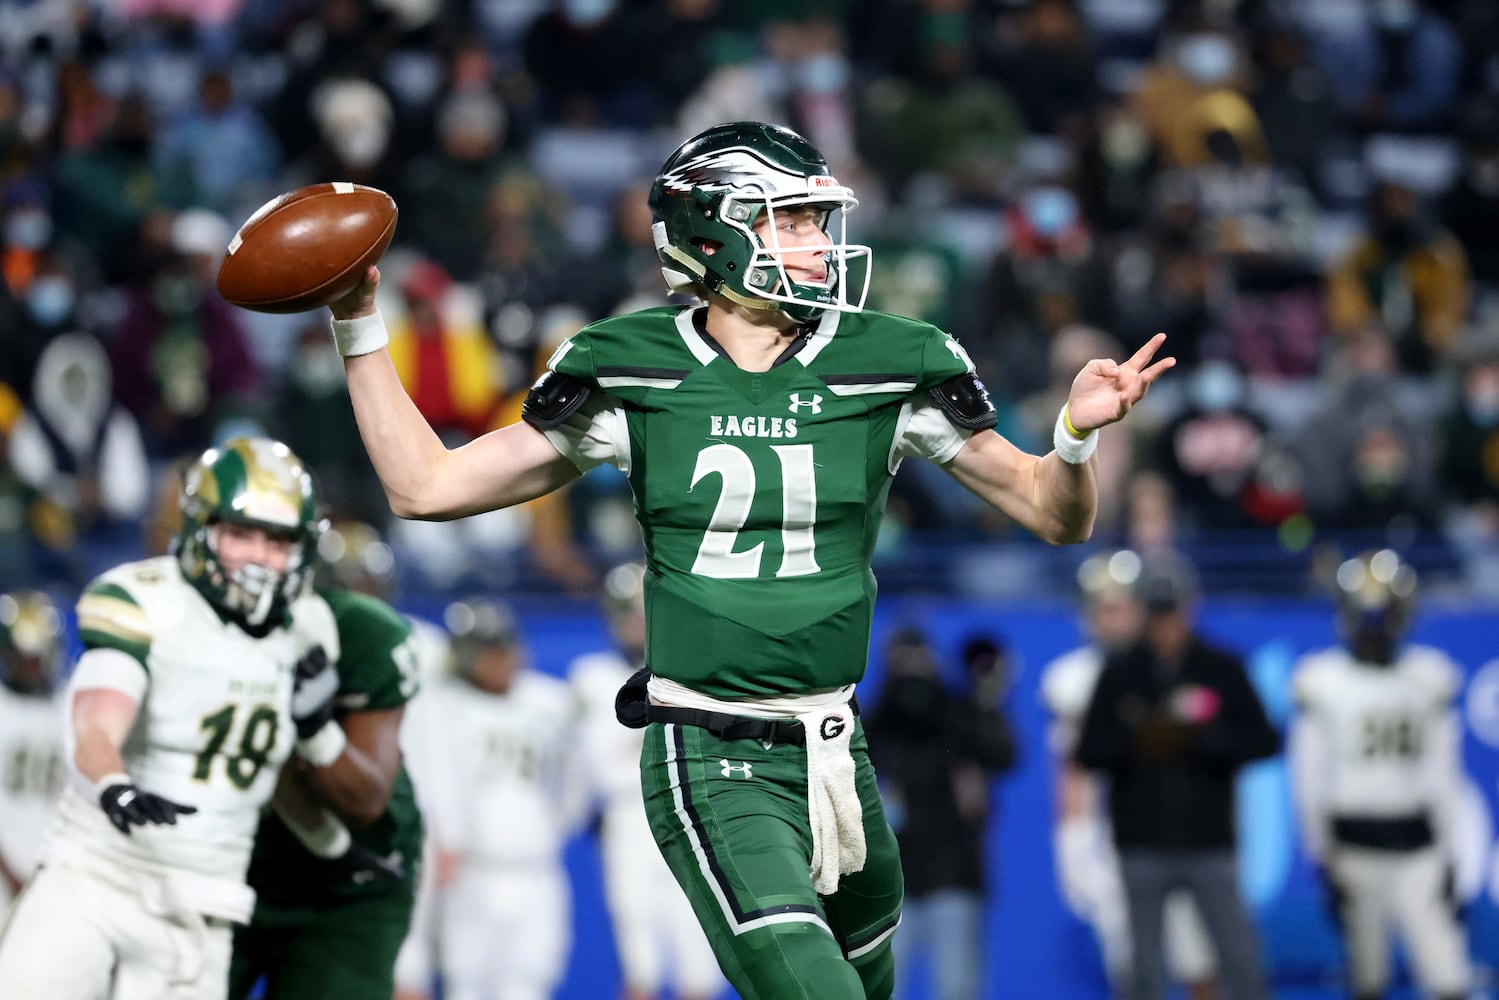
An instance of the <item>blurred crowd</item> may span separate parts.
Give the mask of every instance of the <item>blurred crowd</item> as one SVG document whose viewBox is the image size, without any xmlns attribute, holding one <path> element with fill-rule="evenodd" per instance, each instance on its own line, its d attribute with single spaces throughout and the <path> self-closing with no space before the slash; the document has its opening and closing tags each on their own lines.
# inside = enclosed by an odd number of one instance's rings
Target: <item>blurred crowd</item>
<svg viewBox="0 0 1499 1000">
<path fill-rule="evenodd" d="M 627 484 L 603 469 L 549 500 L 448 525 L 392 523 L 355 430 L 324 314 L 262 315 L 228 307 L 213 290 L 219 259 L 234 229 L 268 198 L 305 182 L 345 179 L 386 189 L 402 208 L 381 291 L 394 360 L 412 397 L 444 438 L 456 442 L 517 419 L 520 399 L 555 346 L 590 319 L 665 301 L 644 197 L 654 169 L 682 137 L 722 120 L 778 120 L 808 135 L 863 203 L 851 223 L 878 263 L 867 307 L 925 318 L 960 337 L 1002 409 L 1001 430 L 1026 449 L 1044 450 L 1068 379 L 1090 357 L 1123 357 L 1159 329 L 1181 364 L 1102 449 L 1098 543 L 1187 547 L 1219 589 L 1307 583 L 1321 547 L 1399 546 L 1436 586 L 1499 594 L 1499 243 L 1499 9 L 1489 0 L 612 0 L 210 0 L 0 0 L 0 584 L 80 584 L 99 561 L 133 556 L 161 469 L 233 434 L 259 430 L 285 440 L 318 471 L 335 513 L 388 528 L 402 566 L 436 588 L 542 586 L 591 593 L 601 568 L 637 554 Z M 932 469 L 908 462 L 893 489 L 881 555 L 888 580 L 995 595 L 1037 585 L 1035 544 Z M 985 562 L 934 557 L 955 547 Z"/>
</svg>

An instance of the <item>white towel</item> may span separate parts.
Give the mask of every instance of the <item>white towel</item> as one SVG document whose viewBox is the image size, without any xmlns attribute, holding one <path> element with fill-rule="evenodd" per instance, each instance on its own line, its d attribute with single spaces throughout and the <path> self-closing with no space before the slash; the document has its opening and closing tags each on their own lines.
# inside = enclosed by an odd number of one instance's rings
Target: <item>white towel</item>
<svg viewBox="0 0 1499 1000">
<path fill-rule="evenodd" d="M 840 876 L 861 870 L 866 860 L 866 843 L 850 745 L 854 727 L 854 715 L 850 705 L 846 703 L 835 708 L 818 710 L 797 717 L 805 729 L 808 770 L 808 803 L 812 842 L 811 873 L 816 891 L 823 896 L 836 892 Z"/>
</svg>

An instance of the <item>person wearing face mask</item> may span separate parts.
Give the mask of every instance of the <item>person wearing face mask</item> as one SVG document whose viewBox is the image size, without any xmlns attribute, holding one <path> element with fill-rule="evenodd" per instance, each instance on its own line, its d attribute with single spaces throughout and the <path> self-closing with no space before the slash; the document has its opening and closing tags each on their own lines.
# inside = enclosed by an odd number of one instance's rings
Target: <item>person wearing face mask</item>
<svg viewBox="0 0 1499 1000">
<path fill-rule="evenodd" d="M 211 428 L 228 416 L 254 408 L 253 400 L 261 378 L 243 325 L 233 308 L 212 292 L 211 275 L 218 261 L 205 252 L 202 212 L 175 213 L 168 227 L 168 253 L 147 282 L 132 289 L 112 347 L 116 397 L 140 422 L 149 454 L 168 458 L 200 448 L 210 439 Z M 211 243 L 218 254 L 227 243 L 227 231 L 223 240 Z"/>
<path fill-rule="evenodd" d="M 1442 445 L 1436 473 L 1444 501 L 1457 516 L 1477 516 L 1482 522 L 1484 536 L 1499 537 L 1499 466 L 1489 458 L 1499 446 L 1499 329 L 1472 332 L 1459 346 L 1455 355 L 1459 391 L 1456 399 L 1441 420 L 1438 438 Z"/>
<path fill-rule="evenodd" d="M 1423 0 L 1372 0 L 1347 18 L 1315 23 L 1310 33 L 1314 60 L 1327 74 L 1336 106 L 1348 123 L 1365 132 L 1427 132 L 1444 128 L 1460 94 L 1460 75 L 1463 62 L 1463 43 L 1446 20 Z"/>
<path fill-rule="evenodd" d="M 332 610 L 322 598 L 307 592 L 317 537 L 316 496 L 306 467 L 282 443 L 258 438 L 234 440 L 203 454 L 188 471 L 181 495 L 183 523 L 174 554 L 121 565 L 89 583 L 76 605 L 83 649 L 68 683 L 70 776 L 46 841 L 44 862 L 0 936 L 0 994 L 10 1000 L 95 1000 L 102 995 L 220 1000 L 226 996 L 232 925 L 248 921 L 256 898 L 244 878 L 262 808 L 271 803 L 282 765 L 293 755 L 323 769 L 343 755 L 343 733 L 332 720 L 339 641 Z"/>
<path fill-rule="evenodd" d="M 1499 228 L 1499 93 L 1476 98 L 1465 117 L 1463 127 L 1464 165 L 1452 188 L 1442 198 L 1440 216 L 1467 252 L 1471 265 L 1478 311 L 1489 307 L 1485 304 L 1499 301 L 1499 242 L 1491 237 Z"/>
<path fill-rule="evenodd" d="M 1441 224 L 1399 165 L 1376 156 L 1369 163 L 1377 183 L 1371 193 L 1365 230 L 1329 270 L 1325 283 L 1329 321 L 1334 331 L 1344 337 L 1374 323 L 1383 326 L 1392 336 L 1404 371 L 1419 374 L 1431 372 L 1457 340 L 1472 299 L 1468 260 L 1462 244 Z"/>
</svg>

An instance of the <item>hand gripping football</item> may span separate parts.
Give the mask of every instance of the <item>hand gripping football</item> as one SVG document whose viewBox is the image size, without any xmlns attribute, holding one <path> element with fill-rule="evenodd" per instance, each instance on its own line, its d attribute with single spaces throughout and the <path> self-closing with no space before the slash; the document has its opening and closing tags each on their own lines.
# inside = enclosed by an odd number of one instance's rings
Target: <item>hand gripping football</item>
<svg viewBox="0 0 1499 1000">
<path fill-rule="evenodd" d="M 367 267 L 381 257 L 393 238 L 399 211 L 392 197 L 379 189 L 347 182 L 311 184 L 281 195 L 259 208 L 243 225 L 229 243 L 217 277 L 217 286 L 222 298 L 235 305 L 264 313 L 294 313 L 322 308 L 355 288 Z"/>
</svg>

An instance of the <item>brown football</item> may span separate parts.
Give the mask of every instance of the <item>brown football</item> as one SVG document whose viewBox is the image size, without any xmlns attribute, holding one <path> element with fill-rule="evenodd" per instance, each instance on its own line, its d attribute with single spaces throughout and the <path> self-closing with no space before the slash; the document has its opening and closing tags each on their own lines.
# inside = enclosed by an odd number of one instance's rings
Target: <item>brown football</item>
<svg viewBox="0 0 1499 1000">
<path fill-rule="evenodd" d="M 393 199 L 382 190 L 349 182 L 312 184 L 281 195 L 259 208 L 231 239 L 217 277 L 218 291 L 226 301 L 243 308 L 268 313 L 293 313 L 318 309 L 345 295 L 357 285 L 366 268 L 380 258 L 393 238 L 399 211 Z"/>
</svg>

